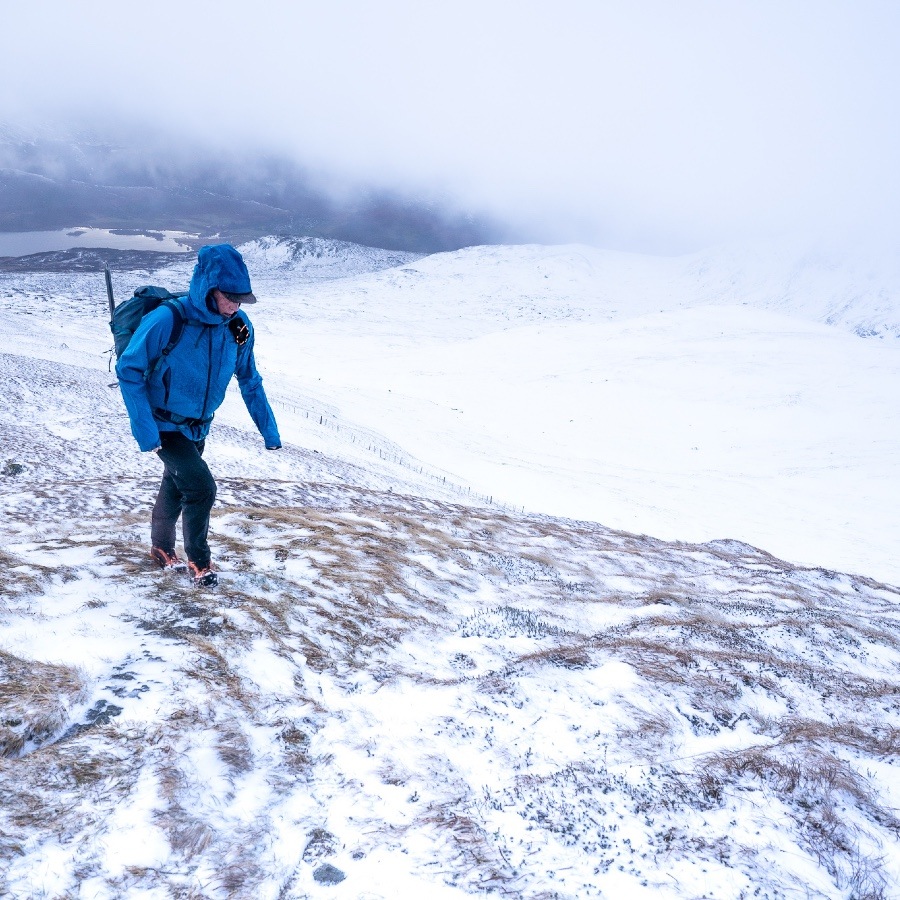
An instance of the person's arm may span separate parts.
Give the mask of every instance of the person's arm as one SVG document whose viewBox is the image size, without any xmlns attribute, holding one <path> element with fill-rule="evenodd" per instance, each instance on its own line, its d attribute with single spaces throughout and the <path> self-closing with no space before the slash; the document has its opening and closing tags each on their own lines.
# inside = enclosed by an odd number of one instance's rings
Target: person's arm
<svg viewBox="0 0 900 900">
<path fill-rule="evenodd" d="M 254 330 L 249 320 L 241 316 L 249 330 L 248 340 L 238 348 L 236 375 L 244 402 L 252 419 L 263 438 L 267 449 L 280 449 L 281 441 L 274 415 L 266 397 L 261 378 L 256 368 L 253 349 L 254 345 Z"/>
<path fill-rule="evenodd" d="M 141 450 L 145 452 L 158 449 L 161 445 L 159 431 L 149 401 L 146 382 L 146 374 L 159 358 L 171 335 L 174 319 L 171 310 L 166 307 L 161 307 L 144 317 L 125 350 L 117 361 L 116 372 L 131 426 L 131 431 Z"/>
</svg>

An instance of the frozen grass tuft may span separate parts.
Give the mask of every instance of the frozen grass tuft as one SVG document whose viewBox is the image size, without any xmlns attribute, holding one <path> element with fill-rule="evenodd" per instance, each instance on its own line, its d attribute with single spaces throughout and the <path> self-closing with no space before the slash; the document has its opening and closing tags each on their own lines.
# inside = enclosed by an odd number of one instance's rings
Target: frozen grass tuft
<svg viewBox="0 0 900 900">
<path fill-rule="evenodd" d="M 72 708 L 84 699 L 88 687 L 83 676 L 76 668 L 24 660 L 0 650 L 0 757 L 15 757 L 27 750 L 37 748 L 61 732 L 68 721 Z"/>
</svg>

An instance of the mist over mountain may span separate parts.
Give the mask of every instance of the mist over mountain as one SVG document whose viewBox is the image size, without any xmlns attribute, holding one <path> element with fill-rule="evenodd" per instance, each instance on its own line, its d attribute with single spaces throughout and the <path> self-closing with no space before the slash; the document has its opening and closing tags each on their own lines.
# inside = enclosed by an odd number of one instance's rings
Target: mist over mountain
<svg viewBox="0 0 900 900">
<path fill-rule="evenodd" d="M 86 130 L 30 129 L 0 125 L 0 232 L 32 231 L 84 226 L 124 229 L 175 229 L 199 233 L 201 241 L 212 234 L 238 241 L 273 232 L 337 239 L 389 249 L 433 252 L 498 241 L 508 233 L 496 222 L 461 212 L 445 200 L 406 196 L 396 191 L 357 184 L 337 184 L 334 179 L 315 175 L 284 155 L 219 151 L 207 146 L 152 140 L 142 145 L 140 132 L 125 141 Z"/>
<path fill-rule="evenodd" d="M 215 6 L 159 0 L 150 9 L 106 0 L 92 0 L 90 8 L 55 1 L 5 4 L 3 26 L 8 39 L 0 56 L 0 119 L 27 134 L 0 134 L 0 230 L 90 225 L 213 231 L 235 240 L 287 231 L 422 252 L 490 242 L 580 243 L 639 253 L 687 253 L 727 243 L 808 236 L 842 246 L 884 244 L 889 257 L 900 241 L 900 109 L 898 105 L 900 6 L 879 0 L 809 5 L 763 0 L 750 4 L 649 0 L 626 4 L 586 2 L 488 4 L 459 0 L 451 10 L 405 0 L 327 4 L 244 4 L 223 0 Z"/>
</svg>

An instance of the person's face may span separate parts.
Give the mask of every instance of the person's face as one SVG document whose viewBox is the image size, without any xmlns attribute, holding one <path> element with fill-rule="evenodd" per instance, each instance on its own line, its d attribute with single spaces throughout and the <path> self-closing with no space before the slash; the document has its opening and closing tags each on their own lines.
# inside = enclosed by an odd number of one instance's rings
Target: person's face
<svg viewBox="0 0 900 900">
<path fill-rule="evenodd" d="M 213 295 L 217 310 L 222 316 L 231 316 L 235 314 L 241 306 L 240 302 L 236 302 L 229 299 L 223 292 L 218 289 L 213 289 Z"/>
</svg>

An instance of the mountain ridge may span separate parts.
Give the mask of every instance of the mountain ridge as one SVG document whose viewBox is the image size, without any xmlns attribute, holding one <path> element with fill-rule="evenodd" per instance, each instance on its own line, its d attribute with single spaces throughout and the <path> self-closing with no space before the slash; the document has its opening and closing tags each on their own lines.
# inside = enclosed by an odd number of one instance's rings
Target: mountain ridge
<svg viewBox="0 0 900 900">
<path fill-rule="evenodd" d="M 224 154 L 220 149 L 197 145 L 190 148 L 162 144 L 144 147 L 131 141 L 96 138 L 82 132 L 62 136 L 51 129 L 28 130 L 8 127 L 0 132 L 0 232 L 40 231 L 68 227 L 73 222 L 104 228 L 168 229 L 225 235 L 234 243 L 272 231 L 337 239 L 401 250 L 428 253 L 492 240 L 504 230 L 486 217 L 459 212 L 451 203 L 428 198 L 422 199 L 371 186 L 354 185 L 328 191 L 303 168 L 286 157 Z"/>
</svg>

